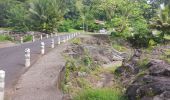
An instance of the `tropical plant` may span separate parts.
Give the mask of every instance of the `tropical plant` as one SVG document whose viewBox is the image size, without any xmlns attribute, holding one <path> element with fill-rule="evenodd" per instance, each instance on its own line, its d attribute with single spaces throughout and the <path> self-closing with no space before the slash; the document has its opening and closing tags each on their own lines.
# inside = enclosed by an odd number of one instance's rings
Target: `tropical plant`
<svg viewBox="0 0 170 100">
<path fill-rule="evenodd" d="M 162 4 L 161 8 L 160 9 L 157 17 L 153 19 L 153 20 L 150 25 L 151 30 L 152 29 L 156 29 L 160 31 L 161 31 L 161 33 L 159 37 L 161 39 L 163 39 L 165 35 L 166 34 L 170 34 L 170 2 L 166 5 Z"/>
<path fill-rule="evenodd" d="M 19 2 L 15 2 L 14 1 L 15 5 L 10 5 L 12 6 L 8 9 L 10 10 L 7 10 L 7 19 L 4 21 L 6 21 L 8 26 L 13 27 L 14 32 L 15 31 L 19 31 L 24 32 L 29 30 L 28 26 L 26 22 L 28 19 L 28 12 L 24 6 L 23 3 Z"/>
<path fill-rule="evenodd" d="M 31 28 L 34 30 L 36 30 L 48 33 L 53 32 L 57 26 L 60 20 L 62 20 L 62 18 L 65 12 L 64 11 L 64 0 L 35 0 L 31 2 L 30 5 L 29 12 L 30 10 L 30 16 L 32 24 Z"/>
</svg>

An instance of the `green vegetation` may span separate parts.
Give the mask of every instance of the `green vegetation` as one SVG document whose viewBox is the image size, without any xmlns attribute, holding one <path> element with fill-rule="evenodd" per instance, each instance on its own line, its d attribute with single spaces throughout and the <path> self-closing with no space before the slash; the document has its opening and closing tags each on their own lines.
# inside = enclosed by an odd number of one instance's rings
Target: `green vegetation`
<svg viewBox="0 0 170 100">
<path fill-rule="evenodd" d="M 101 29 L 106 29 L 112 31 L 112 37 L 119 37 L 124 39 L 131 43 L 135 47 L 148 47 L 151 45 L 155 45 L 158 43 L 164 43 L 167 36 L 170 32 L 170 20 L 170 5 L 169 1 L 165 0 L 136 0 L 135 2 L 132 0 L 73 0 L 0 0 L 0 27 L 9 28 L 16 32 L 37 31 L 48 33 L 55 32 L 55 31 L 62 32 L 72 32 L 79 30 L 83 30 L 89 32 L 97 32 Z M 117 45 L 113 46 L 119 50 L 124 49 Z M 164 4 L 162 3 L 166 4 L 160 8 L 160 4 Z M 153 35 L 153 30 L 155 32 Z"/>
<path fill-rule="evenodd" d="M 6 35 L 0 35 L 0 42 L 5 41 L 12 41 L 12 38 L 10 36 Z"/>
<path fill-rule="evenodd" d="M 32 35 L 26 35 L 25 37 L 24 35 L 23 42 L 33 41 L 32 40 Z"/>
<path fill-rule="evenodd" d="M 81 42 L 80 38 L 73 38 L 75 39 L 71 40 L 72 43 L 77 45 L 81 44 Z"/>
<path fill-rule="evenodd" d="M 115 89 L 116 90 L 110 89 L 88 89 L 90 90 L 86 90 L 80 93 L 75 97 L 74 96 L 74 100 L 127 100 L 122 94 L 120 91 Z"/>
</svg>

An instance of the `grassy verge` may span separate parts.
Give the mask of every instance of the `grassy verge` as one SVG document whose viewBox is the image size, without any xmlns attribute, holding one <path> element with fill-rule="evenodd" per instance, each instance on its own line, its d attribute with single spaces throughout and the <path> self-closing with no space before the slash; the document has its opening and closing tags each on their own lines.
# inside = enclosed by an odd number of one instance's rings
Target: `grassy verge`
<svg viewBox="0 0 170 100">
<path fill-rule="evenodd" d="M 0 35 L 0 42 L 8 41 L 12 41 L 12 38 L 10 36 L 4 35 Z"/>
<path fill-rule="evenodd" d="M 69 29 L 69 32 L 83 32 L 83 30 L 79 30 L 73 29 Z"/>
<path fill-rule="evenodd" d="M 25 42 L 32 41 L 32 35 L 26 35 L 25 37 L 24 35 L 23 41 Z"/>
</svg>

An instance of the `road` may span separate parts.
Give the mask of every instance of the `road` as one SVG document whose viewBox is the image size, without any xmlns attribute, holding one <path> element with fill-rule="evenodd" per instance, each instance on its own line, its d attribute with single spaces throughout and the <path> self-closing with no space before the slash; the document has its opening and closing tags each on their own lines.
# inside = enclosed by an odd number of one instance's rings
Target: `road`
<svg viewBox="0 0 170 100">
<path fill-rule="evenodd" d="M 7 91 L 12 88 L 16 84 L 17 80 L 21 75 L 21 74 L 25 72 L 28 68 L 25 68 L 24 64 L 25 62 L 24 58 L 25 58 L 24 54 L 25 48 L 30 48 L 31 52 L 31 64 L 34 64 L 42 55 L 40 53 L 40 44 L 42 41 L 45 42 L 45 50 L 46 54 L 51 50 L 50 46 L 51 40 L 51 38 L 47 38 L 49 39 L 38 40 L 34 42 L 30 43 L 26 43 L 18 45 L 13 47 L 1 48 L 0 51 L 0 70 L 4 70 L 6 72 L 5 83 L 5 90 L 7 90 Z M 57 44 L 58 38 L 58 36 L 54 36 L 56 37 L 53 37 L 55 41 L 55 44 Z M 59 35 L 60 39 L 63 40 L 64 37 L 68 35 Z"/>
</svg>

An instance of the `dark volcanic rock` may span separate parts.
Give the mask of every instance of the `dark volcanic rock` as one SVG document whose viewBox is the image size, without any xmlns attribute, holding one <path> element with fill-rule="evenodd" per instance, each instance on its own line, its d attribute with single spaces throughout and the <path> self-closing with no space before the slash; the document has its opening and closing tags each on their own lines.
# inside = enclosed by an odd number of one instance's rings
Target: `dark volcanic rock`
<svg viewBox="0 0 170 100">
<path fill-rule="evenodd" d="M 170 76 L 170 65 L 165 63 L 164 61 L 158 60 L 155 60 L 151 61 L 148 65 L 148 67 L 151 67 L 149 69 L 150 75 L 157 76 Z"/>
<path fill-rule="evenodd" d="M 139 100 L 137 99 L 144 100 L 170 100 L 170 65 L 164 62 L 165 61 L 157 60 L 153 60 L 146 66 L 149 68 L 149 72 L 148 75 L 145 75 L 141 77 L 138 77 L 128 88 L 126 92 L 127 95 L 130 100 Z"/>
<path fill-rule="evenodd" d="M 129 61 L 126 61 L 126 59 L 123 60 L 122 66 L 115 70 L 117 71 L 114 72 L 127 76 L 129 76 L 129 74 L 137 74 L 139 71 L 139 67 L 137 67 L 137 63 L 140 58 L 140 57 L 142 53 L 140 49 L 136 49 L 134 52 L 134 54 Z"/>
</svg>

